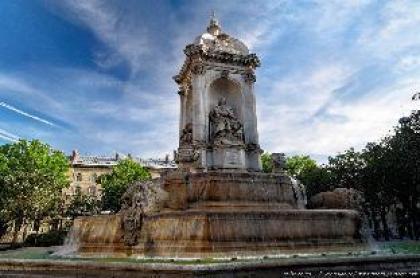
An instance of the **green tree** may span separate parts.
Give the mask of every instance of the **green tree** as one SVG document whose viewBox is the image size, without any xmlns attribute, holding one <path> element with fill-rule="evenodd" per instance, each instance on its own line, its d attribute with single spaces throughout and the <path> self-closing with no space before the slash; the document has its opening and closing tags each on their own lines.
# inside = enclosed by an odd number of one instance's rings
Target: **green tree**
<svg viewBox="0 0 420 278">
<path fill-rule="evenodd" d="M 70 203 L 66 209 L 65 214 L 73 219 L 77 217 L 77 216 L 88 215 L 92 215 L 97 214 L 100 210 L 100 202 L 96 198 L 86 194 L 83 194 L 80 189 L 81 188 L 78 188 Z"/>
<path fill-rule="evenodd" d="M 360 174 L 361 176 L 361 170 L 364 166 L 364 162 L 361 156 L 360 152 L 356 152 L 353 147 L 334 157 L 329 157 L 328 169 L 331 173 L 331 179 L 332 187 L 335 188 L 341 187 L 346 188 L 351 188 L 360 189 L 361 185 Z"/>
<path fill-rule="evenodd" d="M 295 155 L 286 159 L 286 167 L 288 174 L 297 178 L 301 183 L 305 185 L 306 191 L 308 198 L 320 192 L 328 191 L 330 188 L 331 178 L 331 174 L 329 170 L 324 167 L 317 165 L 316 161 L 307 155 Z"/>
<path fill-rule="evenodd" d="M 48 145 L 36 140 L 31 141 L 21 140 L 15 143 L 0 146 L 0 198 L 2 198 L 1 212 L 4 222 L 8 223 L 13 220 L 15 225 L 15 241 L 17 233 L 25 222 L 38 221 L 47 217 L 54 217 L 58 215 L 61 202 L 61 190 L 69 185 L 68 174 L 69 163 L 65 155 L 61 152 L 53 149 Z"/>
<path fill-rule="evenodd" d="M 99 177 L 103 190 L 102 201 L 104 211 L 105 210 L 109 210 L 113 212 L 119 211 L 121 206 L 120 200 L 124 192 L 127 190 L 128 186 L 137 181 L 147 180 L 151 178 L 149 171 L 131 159 L 124 159 L 119 162 L 113 169 L 111 173 L 103 175 Z"/>
<path fill-rule="evenodd" d="M 6 177 L 10 175 L 9 174 L 10 169 L 8 168 L 6 156 L 1 152 L 0 153 L 0 239 L 6 232 L 8 227 L 8 223 L 10 219 L 10 217 L 8 213 L 7 205 L 10 191 L 9 188 L 6 183 Z"/>
<path fill-rule="evenodd" d="M 310 156 L 304 155 L 294 155 L 296 156 L 288 157 L 286 160 L 286 168 L 289 175 L 298 177 L 300 175 L 314 169 L 318 167 L 316 161 L 310 158 Z"/>
<path fill-rule="evenodd" d="M 384 140 L 380 143 L 368 143 L 362 152 L 361 157 L 364 163 L 357 180 L 360 182 L 359 190 L 360 190 L 364 193 L 365 201 L 365 213 L 370 216 L 371 221 L 373 224 L 375 233 L 377 238 L 379 237 L 379 219 L 382 224 L 383 230 L 383 235 L 386 240 L 390 239 L 389 229 L 386 217 L 391 205 L 395 203 L 396 198 L 394 190 L 394 184 L 390 176 L 394 168 L 391 157 L 392 156 L 392 152 L 388 145 L 387 140 Z"/>
<path fill-rule="evenodd" d="M 390 178 L 395 187 L 395 191 L 398 198 L 403 207 L 404 212 L 408 217 L 407 229 L 410 237 L 418 239 L 420 236 L 419 226 L 420 218 L 420 212 L 418 206 L 420 194 L 420 111 L 415 111 L 408 117 L 402 118 L 395 130 L 395 135 L 389 139 L 389 144 L 392 154 L 392 162 L 393 168 L 391 173 L 389 173 Z"/>
<path fill-rule="evenodd" d="M 262 168 L 263 172 L 268 173 L 272 172 L 272 163 L 271 154 L 267 152 L 266 152 L 261 155 Z"/>
<path fill-rule="evenodd" d="M 308 199 L 309 199 L 313 196 L 318 193 L 327 191 L 331 190 L 332 186 L 331 179 L 331 173 L 326 167 L 322 166 L 312 167 L 306 168 L 302 171 L 300 173 L 296 178 L 305 186 Z"/>
</svg>

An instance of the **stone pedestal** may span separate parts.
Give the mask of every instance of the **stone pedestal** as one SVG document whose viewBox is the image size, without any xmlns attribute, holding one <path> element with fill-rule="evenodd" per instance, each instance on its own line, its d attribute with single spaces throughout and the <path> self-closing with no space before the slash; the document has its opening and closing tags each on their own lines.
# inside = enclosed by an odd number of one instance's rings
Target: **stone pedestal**
<svg viewBox="0 0 420 278">
<path fill-rule="evenodd" d="M 75 227 L 84 227 L 80 235 L 82 241 L 79 249 L 82 255 L 87 256 L 109 255 L 119 257 L 134 256 L 196 258 L 256 255 L 263 255 L 278 252 L 299 252 L 335 249 L 352 248 L 360 243 L 357 230 L 359 219 L 356 211 L 342 210 L 266 210 L 244 211 L 240 208 L 232 211 L 214 210 L 193 210 L 182 212 L 163 212 L 148 216 L 145 220 L 138 244 L 130 247 L 123 244 L 121 239 L 122 231 L 118 229 L 122 223 L 121 216 L 101 216 L 85 218 L 78 218 L 75 222 Z M 92 225 L 92 229 L 85 228 Z"/>
<path fill-rule="evenodd" d="M 135 233 L 137 240 L 131 247 L 124 243 L 124 213 L 79 218 L 75 221 L 74 232 L 80 240 L 79 252 L 83 255 L 185 257 L 220 257 L 246 255 L 260 255 L 279 252 L 305 252 L 309 250 L 351 248 L 360 243 L 359 227 L 360 219 L 358 213 L 352 210 L 315 210 L 297 209 L 295 193 L 292 188 L 290 178 L 282 174 L 251 173 L 247 171 L 239 172 L 235 170 L 231 172 L 213 171 L 205 173 L 193 173 L 173 172 L 162 180 L 162 188 L 169 193 L 169 198 L 159 211 L 145 213 L 142 226 Z"/>
</svg>

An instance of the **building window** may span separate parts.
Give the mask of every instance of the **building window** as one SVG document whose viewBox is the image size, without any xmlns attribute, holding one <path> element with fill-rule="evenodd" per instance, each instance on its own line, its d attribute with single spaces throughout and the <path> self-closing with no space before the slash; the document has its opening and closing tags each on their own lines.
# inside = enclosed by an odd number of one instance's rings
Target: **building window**
<svg viewBox="0 0 420 278">
<path fill-rule="evenodd" d="M 82 192 L 81 186 L 77 184 L 75 188 L 74 194 L 77 195 L 81 194 Z"/>
<path fill-rule="evenodd" d="M 92 196 L 96 196 L 96 187 L 94 186 L 90 186 L 88 190 L 90 195 Z"/>
<path fill-rule="evenodd" d="M 92 173 L 91 180 L 92 182 L 97 183 L 97 177 L 98 177 L 96 173 L 94 173 L 93 175 Z"/>
<path fill-rule="evenodd" d="M 78 173 L 76 179 L 78 181 L 82 181 L 82 174 L 80 173 Z"/>
</svg>

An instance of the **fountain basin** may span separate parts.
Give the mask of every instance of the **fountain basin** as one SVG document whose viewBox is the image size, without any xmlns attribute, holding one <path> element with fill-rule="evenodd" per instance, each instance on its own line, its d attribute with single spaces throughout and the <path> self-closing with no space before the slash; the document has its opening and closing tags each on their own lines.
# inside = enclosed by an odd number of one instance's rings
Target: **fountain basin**
<svg viewBox="0 0 420 278">
<path fill-rule="evenodd" d="M 359 218 L 357 212 L 350 210 L 268 210 L 251 211 L 235 210 L 221 210 L 213 209 L 204 211 L 194 210 L 161 212 L 145 217 L 143 226 L 138 235 L 138 243 L 132 247 L 123 244 L 122 215 L 102 215 L 90 217 L 81 217 L 75 220 L 74 227 L 74 235 L 79 238 L 79 254 L 83 256 L 93 256 L 97 255 L 118 257 L 137 256 L 160 257 L 184 257 L 188 258 L 219 257 L 242 255 L 255 255 L 276 252 L 288 252 L 321 250 L 334 250 L 342 248 L 353 248 L 361 242 L 358 234 Z"/>
</svg>

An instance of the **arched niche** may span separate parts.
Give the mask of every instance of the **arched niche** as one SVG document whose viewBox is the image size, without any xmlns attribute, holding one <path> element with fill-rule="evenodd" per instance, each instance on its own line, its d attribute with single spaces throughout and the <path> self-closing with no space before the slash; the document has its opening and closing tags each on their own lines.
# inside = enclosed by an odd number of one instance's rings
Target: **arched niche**
<svg viewBox="0 0 420 278">
<path fill-rule="evenodd" d="M 226 78 L 221 78 L 214 80 L 211 84 L 209 88 L 208 99 L 208 107 L 207 111 L 211 111 L 213 107 L 217 105 L 219 100 L 223 97 L 226 99 L 226 104 L 232 107 L 236 116 L 241 123 L 243 123 L 243 118 L 242 99 L 241 88 L 240 84 L 230 79 Z"/>
</svg>

